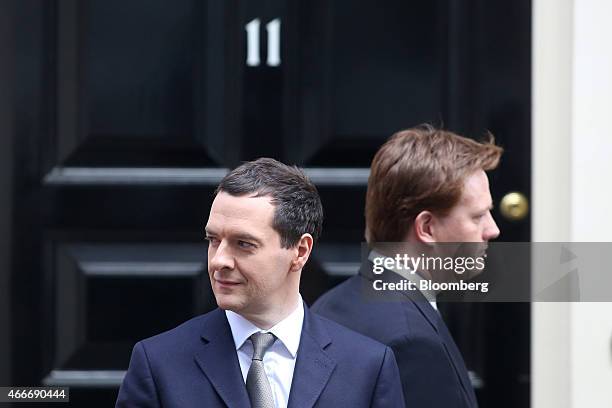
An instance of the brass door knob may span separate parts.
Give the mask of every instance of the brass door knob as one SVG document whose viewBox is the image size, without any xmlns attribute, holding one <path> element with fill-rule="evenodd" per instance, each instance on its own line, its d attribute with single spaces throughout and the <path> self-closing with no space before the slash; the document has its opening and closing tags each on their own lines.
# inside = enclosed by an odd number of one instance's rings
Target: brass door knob
<svg viewBox="0 0 612 408">
<path fill-rule="evenodd" d="M 509 192 L 501 200 L 499 209 L 503 217 L 511 221 L 516 221 L 524 219 L 527 215 L 529 211 L 529 204 L 527 199 L 523 193 L 517 192 Z"/>
</svg>

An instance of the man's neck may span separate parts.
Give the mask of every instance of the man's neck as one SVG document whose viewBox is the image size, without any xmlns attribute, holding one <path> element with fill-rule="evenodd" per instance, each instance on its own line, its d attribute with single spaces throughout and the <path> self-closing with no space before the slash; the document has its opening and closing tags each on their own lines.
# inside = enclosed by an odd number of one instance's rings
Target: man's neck
<svg viewBox="0 0 612 408">
<path fill-rule="evenodd" d="M 268 330 L 286 318 L 297 309 L 300 297 L 298 292 L 286 298 L 283 302 L 281 306 L 275 305 L 268 310 L 257 313 L 246 313 L 240 312 L 239 314 L 259 328 L 263 330 Z"/>
</svg>

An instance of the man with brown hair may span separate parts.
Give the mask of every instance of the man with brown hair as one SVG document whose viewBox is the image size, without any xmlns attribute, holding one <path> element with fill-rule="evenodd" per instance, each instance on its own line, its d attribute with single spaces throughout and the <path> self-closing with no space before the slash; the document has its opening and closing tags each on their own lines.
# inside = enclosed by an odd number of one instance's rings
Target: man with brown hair
<svg viewBox="0 0 612 408">
<path fill-rule="evenodd" d="M 414 248 L 432 248 L 445 243 L 475 243 L 481 247 L 500 233 L 491 215 L 492 203 L 486 171 L 496 168 L 503 150 L 494 144 L 493 137 L 482 143 L 426 125 L 396 133 L 382 146 L 373 159 L 366 197 L 366 240 L 371 251 L 357 274 L 322 296 L 312 308 L 318 313 L 390 346 L 394 351 L 400 370 L 406 407 L 477 407 L 477 401 L 462 357 L 437 310 L 435 292 L 414 290 L 401 292 L 402 301 L 371 301 L 364 292 L 364 288 L 372 289 L 372 283 L 379 279 L 397 282 L 401 276 L 414 282 L 420 279 L 432 279 L 433 271 L 422 268 L 413 270 L 411 275 L 396 268 L 385 267 L 381 275 L 374 266 L 375 258 L 387 259 L 391 255 L 383 251 L 387 242 Z"/>
</svg>

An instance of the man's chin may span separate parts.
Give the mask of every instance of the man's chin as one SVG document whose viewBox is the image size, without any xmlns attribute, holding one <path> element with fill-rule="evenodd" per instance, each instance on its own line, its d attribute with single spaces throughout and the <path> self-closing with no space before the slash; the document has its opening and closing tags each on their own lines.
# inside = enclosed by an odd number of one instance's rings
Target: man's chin
<svg viewBox="0 0 612 408">
<path fill-rule="evenodd" d="M 225 295 L 216 296 L 216 301 L 219 308 L 228 311 L 232 311 L 238 313 L 242 308 L 240 302 L 232 296 Z"/>
</svg>

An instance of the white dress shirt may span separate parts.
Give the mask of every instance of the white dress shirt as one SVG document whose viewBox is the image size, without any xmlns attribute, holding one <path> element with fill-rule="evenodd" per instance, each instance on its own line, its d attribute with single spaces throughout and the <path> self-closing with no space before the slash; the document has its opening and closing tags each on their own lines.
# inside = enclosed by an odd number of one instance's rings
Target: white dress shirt
<svg viewBox="0 0 612 408">
<path fill-rule="evenodd" d="M 237 313 L 230 311 L 225 311 L 232 333 L 243 378 L 246 384 L 247 375 L 252 361 L 253 347 L 250 336 L 257 332 L 270 332 L 276 336 L 276 340 L 264 355 L 263 360 L 264 369 L 269 380 L 276 408 L 287 408 L 289 397 L 300 340 L 304 316 L 304 309 L 301 296 L 299 296 L 297 304 L 293 312 L 284 319 L 268 330 L 261 329 Z"/>
<path fill-rule="evenodd" d="M 395 268 L 387 269 L 399 275 L 405 279 L 415 284 L 419 289 L 420 281 L 424 279 L 420 276 L 418 271 L 414 272 L 410 269 L 401 269 L 397 270 Z M 437 304 L 437 293 L 432 291 L 424 290 L 419 290 L 428 301 L 435 310 L 438 311 Z M 386 256 L 372 250 L 367 258 L 371 261 L 375 258 L 387 258 Z"/>
</svg>

